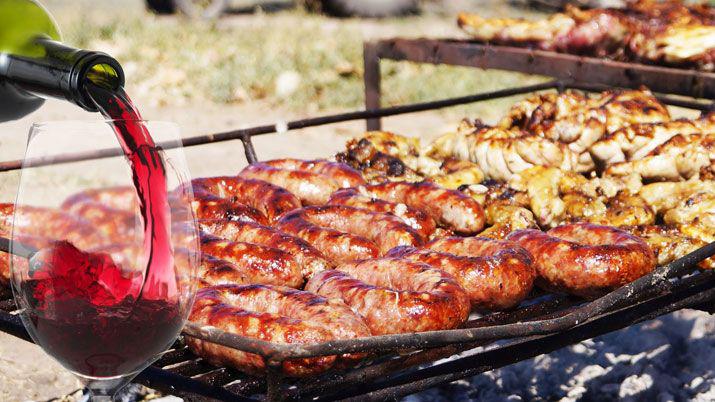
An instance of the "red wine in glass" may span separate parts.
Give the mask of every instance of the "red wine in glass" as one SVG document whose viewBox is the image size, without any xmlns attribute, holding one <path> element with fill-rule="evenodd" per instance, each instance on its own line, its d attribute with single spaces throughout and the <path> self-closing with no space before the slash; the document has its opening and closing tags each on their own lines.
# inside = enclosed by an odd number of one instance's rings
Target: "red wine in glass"
<svg viewBox="0 0 715 402">
<path fill-rule="evenodd" d="M 149 360 L 170 346 L 183 326 L 183 319 L 176 301 L 135 297 L 131 294 L 141 287 L 142 277 L 141 273 L 129 275 L 116 265 L 108 254 L 83 252 L 67 241 L 58 241 L 39 251 L 30 259 L 30 280 L 23 284 L 25 297 L 31 298 L 30 303 L 35 306 L 29 314 L 38 343 L 66 367 L 80 376 L 96 378 L 117 377 L 142 369 Z"/>
</svg>

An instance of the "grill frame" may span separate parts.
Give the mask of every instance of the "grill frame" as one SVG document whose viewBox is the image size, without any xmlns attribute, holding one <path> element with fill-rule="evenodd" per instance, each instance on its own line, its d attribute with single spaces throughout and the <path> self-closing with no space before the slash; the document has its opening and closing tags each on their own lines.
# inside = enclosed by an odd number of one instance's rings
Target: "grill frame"
<svg viewBox="0 0 715 402">
<path fill-rule="evenodd" d="M 415 39 L 393 38 L 364 43 L 364 75 L 366 110 L 379 110 L 381 101 L 380 82 L 380 60 L 388 60 L 505 70 L 552 77 L 565 82 L 577 82 L 615 87 L 634 88 L 644 85 L 653 91 L 697 98 L 715 99 L 715 72 L 709 72 L 627 62 L 518 47 L 492 45 L 464 39 Z M 367 121 L 367 130 L 379 130 L 381 126 L 380 119 L 374 118 Z"/>
<path fill-rule="evenodd" d="M 381 400 L 405 395 L 510 364 L 683 308 L 702 306 L 715 300 L 715 273 L 698 271 L 695 266 L 699 261 L 715 254 L 714 242 L 638 280 L 594 301 L 585 303 L 566 297 L 536 295 L 540 302 L 506 313 L 494 313 L 468 323 L 472 328 L 419 334 L 395 335 L 313 345 L 275 345 L 188 325 L 184 333 L 231 347 L 261 354 L 268 359 L 269 372 L 261 379 L 246 376 L 226 368 L 212 368 L 186 351 L 181 342 L 137 377 L 137 381 L 154 388 L 193 400 L 245 400 L 249 397 L 259 395 L 269 400 L 302 399 L 330 400 L 339 399 Z M 383 117 L 430 110 L 545 90 L 579 89 L 586 91 L 600 91 L 611 87 L 598 82 L 578 83 L 570 78 L 450 99 L 384 108 L 375 107 L 379 104 L 379 59 L 397 57 L 386 50 L 395 49 L 394 43 L 410 43 L 415 54 L 403 54 L 403 60 L 411 60 L 422 54 L 429 54 L 433 41 L 423 40 L 408 41 L 398 39 L 365 44 L 366 110 L 344 113 L 187 138 L 183 140 L 184 147 L 236 139 L 241 140 L 248 162 L 256 162 L 257 156 L 251 140 L 252 136 L 280 132 L 281 125 L 289 130 L 355 120 L 366 120 L 369 127 Z M 278 368 L 284 359 L 358 351 L 384 351 L 388 354 L 365 366 L 303 380 L 281 378 Z M 0 331 L 31 341 L 16 313 L 11 294 L 6 290 L 0 293 Z M 119 155 L 114 149 L 95 152 L 61 156 L 34 161 L 36 166 Z M 714 107 L 710 103 L 658 94 L 659 99 L 666 104 L 707 111 Z M 468 350 L 492 345 L 496 340 L 510 341 L 470 355 L 424 368 L 419 366 Z M 22 161 L 0 162 L 0 172 L 21 169 Z M 441 63 L 451 61 L 434 58 L 428 62 Z M 500 57 L 509 58 L 513 52 L 506 52 Z M 500 55 L 499 50 L 490 49 L 491 54 Z"/>
</svg>

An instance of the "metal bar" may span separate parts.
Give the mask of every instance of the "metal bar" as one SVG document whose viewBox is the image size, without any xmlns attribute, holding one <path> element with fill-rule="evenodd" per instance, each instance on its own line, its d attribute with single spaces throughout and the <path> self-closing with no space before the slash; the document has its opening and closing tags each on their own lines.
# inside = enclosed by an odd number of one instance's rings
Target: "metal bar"
<svg viewBox="0 0 715 402">
<path fill-rule="evenodd" d="M 565 87 L 586 90 L 606 89 L 610 86 L 570 82 L 556 80 L 534 85 L 512 88 L 472 95 L 427 102 L 370 110 L 357 111 L 292 121 L 287 123 L 280 123 L 218 133 L 203 135 L 182 139 L 181 146 L 188 147 L 238 139 L 243 142 L 247 160 L 252 163 L 258 160 L 251 140 L 253 136 L 276 133 L 283 129 L 291 130 L 356 120 L 371 119 L 418 112 L 483 101 L 550 89 L 557 89 Z M 22 160 L 16 160 L 0 162 L 0 172 L 17 170 L 22 168 L 36 167 L 114 157 L 123 155 L 122 150 L 113 148 L 86 152 L 80 152 Z M 713 106 L 701 103 L 660 95 L 656 95 L 658 99 L 669 105 L 678 106 L 704 111 L 709 111 Z M 163 149 L 170 149 L 178 146 L 177 142 L 164 142 L 157 145 Z"/>
<path fill-rule="evenodd" d="M 334 392 L 341 388 L 352 385 L 373 381 L 395 372 L 421 364 L 447 357 L 478 346 L 491 342 L 491 340 L 474 343 L 450 345 L 438 348 L 430 349 L 392 359 L 365 367 L 348 371 L 343 373 L 334 373 L 319 381 L 309 381 L 304 384 L 297 384 L 298 393 L 290 396 L 294 399 L 299 396 L 302 400 L 309 396 L 315 396 L 329 392 Z M 492 314 L 485 316 L 473 321 L 471 327 L 491 325 L 497 322 L 502 324 L 522 320 L 532 319 L 537 316 L 542 316 L 554 313 L 565 307 L 572 306 L 574 302 L 564 298 L 558 298 L 517 310 Z"/>
<path fill-rule="evenodd" d="M 364 75 L 365 105 L 365 110 L 376 110 L 380 108 L 381 104 L 381 82 L 380 59 L 378 52 L 378 45 L 371 42 L 365 42 L 363 49 Z M 366 125 L 367 131 L 381 130 L 381 118 L 372 118 L 366 120 Z"/>
<path fill-rule="evenodd" d="M 154 389 L 192 401 L 205 400 L 196 398 L 197 395 L 209 398 L 208 400 L 238 401 L 255 402 L 256 400 L 238 395 L 220 387 L 211 386 L 184 376 L 178 375 L 162 369 L 151 366 L 149 366 L 136 377 L 135 381 Z"/>
<path fill-rule="evenodd" d="M 245 135 L 240 137 L 244 150 L 247 161 L 250 164 L 256 163 L 258 160 L 254 146 L 252 142 L 251 136 Z"/>
<path fill-rule="evenodd" d="M 181 141 L 182 146 L 187 147 L 217 142 L 226 141 L 279 132 L 279 128 L 291 130 L 356 120 L 384 117 L 430 110 L 506 97 L 554 88 L 558 84 L 554 81 L 544 83 L 500 90 L 472 95 L 435 101 L 370 110 L 358 111 L 297 120 L 286 123 L 280 123 L 186 138 Z M 0 172 L 16 170 L 23 168 L 34 167 L 112 157 L 122 155 L 122 151 L 118 149 L 105 149 L 96 151 L 67 154 L 22 160 L 0 162 Z M 159 143 L 158 147 L 165 149 L 170 149 L 178 146 L 175 141 L 170 143 Z"/>
<path fill-rule="evenodd" d="M 187 322 L 183 330 L 184 335 L 204 340 L 209 340 L 214 343 L 251 353 L 257 354 L 263 356 L 267 356 L 273 353 L 279 345 L 269 342 L 254 338 L 246 337 L 241 336 L 223 331 L 217 328 L 209 326 L 201 326 L 192 322 Z"/>
<path fill-rule="evenodd" d="M 655 93 L 654 96 L 661 102 L 668 105 L 703 111 L 709 110 L 712 106 L 713 102 L 699 102 L 699 101 L 659 94 Z M 581 82 L 572 82 L 565 85 L 571 89 L 575 89 L 592 92 L 600 92 L 615 88 L 613 86 Z"/>
<path fill-rule="evenodd" d="M 377 41 L 379 58 L 437 64 L 445 64 L 516 71 L 525 73 L 551 76 L 556 78 L 634 88 L 644 85 L 654 91 L 710 99 L 715 98 L 715 73 L 623 62 L 515 47 L 486 45 L 468 41 L 429 39 L 397 39 Z"/>
</svg>

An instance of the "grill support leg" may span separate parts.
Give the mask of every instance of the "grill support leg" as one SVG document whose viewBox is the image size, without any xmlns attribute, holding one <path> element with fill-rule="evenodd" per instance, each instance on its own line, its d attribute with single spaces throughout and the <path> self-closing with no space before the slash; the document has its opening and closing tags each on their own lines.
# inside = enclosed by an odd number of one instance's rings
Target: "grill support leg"
<svg viewBox="0 0 715 402">
<path fill-rule="evenodd" d="M 266 401 L 275 402 L 283 401 L 286 399 L 286 395 L 282 390 L 281 382 L 282 376 L 281 372 L 282 362 L 268 359 L 267 364 L 266 391 Z"/>
<path fill-rule="evenodd" d="M 245 135 L 240 137 L 242 143 L 244 148 L 244 152 L 248 163 L 251 164 L 255 163 L 259 160 L 256 155 L 255 149 L 253 145 L 252 140 L 250 135 Z"/>
<path fill-rule="evenodd" d="M 380 108 L 381 104 L 381 90 L 380 86 L 381 82 L 380 63 L 380 59 L 378 49 L 378 44 L 371 42 L 364 43 L 364 72 L 365 102 L 366 110 L 372 110 Z M 370 118 L 366 120 L 366 127 L 368 131 L 381 130 L 381 118 Z"/>
</svg>

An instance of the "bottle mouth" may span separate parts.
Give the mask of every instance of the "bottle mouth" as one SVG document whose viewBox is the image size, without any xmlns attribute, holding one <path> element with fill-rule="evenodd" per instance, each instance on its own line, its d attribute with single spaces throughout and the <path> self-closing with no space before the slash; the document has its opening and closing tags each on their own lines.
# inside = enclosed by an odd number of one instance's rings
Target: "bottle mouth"
<svg viewBox="0 0 715 402">
<path fill-rule="evenodd" d="M 94 85 L 112 91 L 116 91 L 123 87 L 125 82 L 125 78 L 123 70 L 120 64 L 113 57 L 101 52 L 87 52 L 76 62 L 72 70 L 70 80 L 76 83 L 70 87 L 76 91 L 74 95 L 75 102 L 80 106 L 89 111 L 95 112 L 99 110 L 89 95 L 87 89 L 87 85 Z"/>
</svg>

